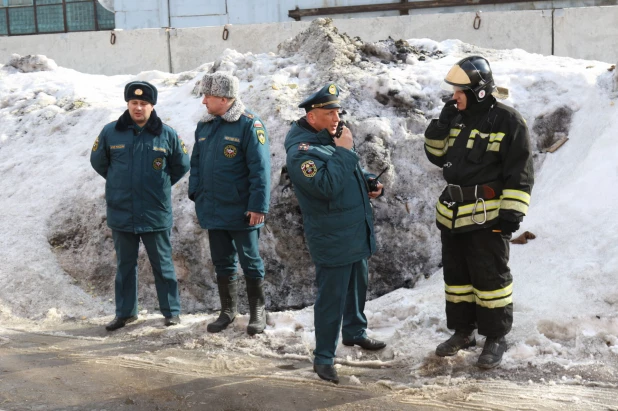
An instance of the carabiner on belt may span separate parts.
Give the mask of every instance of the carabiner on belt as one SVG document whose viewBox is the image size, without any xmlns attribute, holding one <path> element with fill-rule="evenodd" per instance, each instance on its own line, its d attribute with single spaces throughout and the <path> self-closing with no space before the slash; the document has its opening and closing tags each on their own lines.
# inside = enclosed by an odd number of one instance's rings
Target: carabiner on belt
<svg viewBox="0 0 618 411">
<path fill-rule="evenodd" d="M 480 225 L 484 224 L 487 220 L 487 215 L 486 206 L 485 202 L 483 198 L 479 198 L 477 193 L 478 185 L 475 185 L 475 196 L 476 200 L 473 208 L 471 218 L 474 223 L 478 225 Z M 482 220 L 484 221 L 476 221 L 475 216 L 476 212 L 479 201 L 482 201 L 484 219 Z"/>
</svg>

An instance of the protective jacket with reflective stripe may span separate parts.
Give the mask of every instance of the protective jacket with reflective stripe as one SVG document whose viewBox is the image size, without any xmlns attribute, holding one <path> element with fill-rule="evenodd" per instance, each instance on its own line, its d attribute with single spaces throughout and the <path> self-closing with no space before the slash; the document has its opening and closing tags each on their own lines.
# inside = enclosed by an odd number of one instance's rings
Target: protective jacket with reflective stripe
<svg viewBox="0 0 618 411">
<path fill-rule="evenodd" d="M 528 129 L 522 116 L 514 109 L 496 101 L 492 96 L 487 101 L 473 105 L 470 110 L 464 110 L 448 125 L 443 125 L 436 119 L 432 120 L 425 133 L 425 151 L 428 158 L 433 164 L 443 168 L 443 175 L 447 183 L 466 187 L 495 182 L 501 183 L 502 189 L 495 199 L 486 200 L 484 205 L 479 201 L 475 208 L 475 202 L 453 203 L 444 191 L 440 197 L 436 206 L 437 227 L 455 232 L 465 232 L 495 225 L 499 218 L 515 222 L 521 221 L 529 206 L 534 177 Z"/>
</svg>

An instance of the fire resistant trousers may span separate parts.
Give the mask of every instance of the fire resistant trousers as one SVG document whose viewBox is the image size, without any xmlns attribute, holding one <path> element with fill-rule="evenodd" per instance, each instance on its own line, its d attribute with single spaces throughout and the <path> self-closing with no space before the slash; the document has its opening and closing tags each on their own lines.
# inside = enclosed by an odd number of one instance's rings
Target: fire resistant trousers
<svg viewBox="0 0 618 411">
<path fill-rule="evenodd" d="M 510 235 L 503 235 L 498 232 L 493 232 L 491 227 L 470 232 L 457 234 L 441 231 L 443 269 L 445 285 L 447 328 L 456 330 L 471 331 L 478 327 L 478 334 L 490 337 L 497 337 L 505 335 L 511 330 L 513 319 L 512 288 L 512 276 L 508 267 Z"/>
<path fill-rule="evenodd" d="M 316 347 L 314 351 L 314 364 L 333 364 L 339 336 L 340 328 L 344 340 L 359 340 L 367 337 L 366 331 L 367 321 L 364 311 L 368 282 L 368 269 L 367 258 L 354 263 L 335 267 L 316 265 L 317 297 L 314 308 L 314 320 L 316 340 Z"/>
<path fill-rule="evenodd" d="M 138 268 L 137 264 L 140 238 L 144 245 L 151 265 L 155 280 L 155 285 L 161 313 L 167 318 L 180 315 L 180 303 L 177 279 L 172 258 L 172 250 L 169 230 L 135 234 L 131 232 L 125 232 L 112 230 L 113 239 L 117 257 L 117 269 L 115 285 L 116 317 L 123 317 L 136 316 L 138 311 Z"/>
</svg>

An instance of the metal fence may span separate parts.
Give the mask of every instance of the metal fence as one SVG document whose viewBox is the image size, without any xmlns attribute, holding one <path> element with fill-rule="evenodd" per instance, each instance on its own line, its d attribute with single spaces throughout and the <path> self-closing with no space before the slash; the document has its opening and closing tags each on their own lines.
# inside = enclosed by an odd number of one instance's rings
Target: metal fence
<svg viewBox="0 0 618 411">
<path fill-rule="evenodd" d="M 8 36 L 38 34 L 89 31 L 110 30 L 115 28 L 114 14 L 101 6 L 97 0 L 0 0 L 0 35 Z"/>
</svg>

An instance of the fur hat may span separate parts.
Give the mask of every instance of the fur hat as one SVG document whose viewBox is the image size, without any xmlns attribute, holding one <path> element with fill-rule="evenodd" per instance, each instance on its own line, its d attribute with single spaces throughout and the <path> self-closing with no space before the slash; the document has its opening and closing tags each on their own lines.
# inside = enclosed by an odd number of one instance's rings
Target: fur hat
<svg viewBox="0 0 618 411">
<path fill-rule="evenodd" d="M 157 97 L 158 93 L 157 88 L 153 85 L 147 82 L 143 81 L 134 81 L 126 84 L 124 91 L 124 97 L 127 102 L 134 99 L 138 100 L 142 100 L 155 105 L 157 101 Z"/>
<path fill-rule="evenodd" d="M 239 86 L 239 80 L 230 74 L 222 72 L 216 72 L 218 73 L 204 75 L 201 81 L 201 91 L 203 95 L 207 95 L 219 97 L 234 98 L 238 98 Z"/>
</svg>

